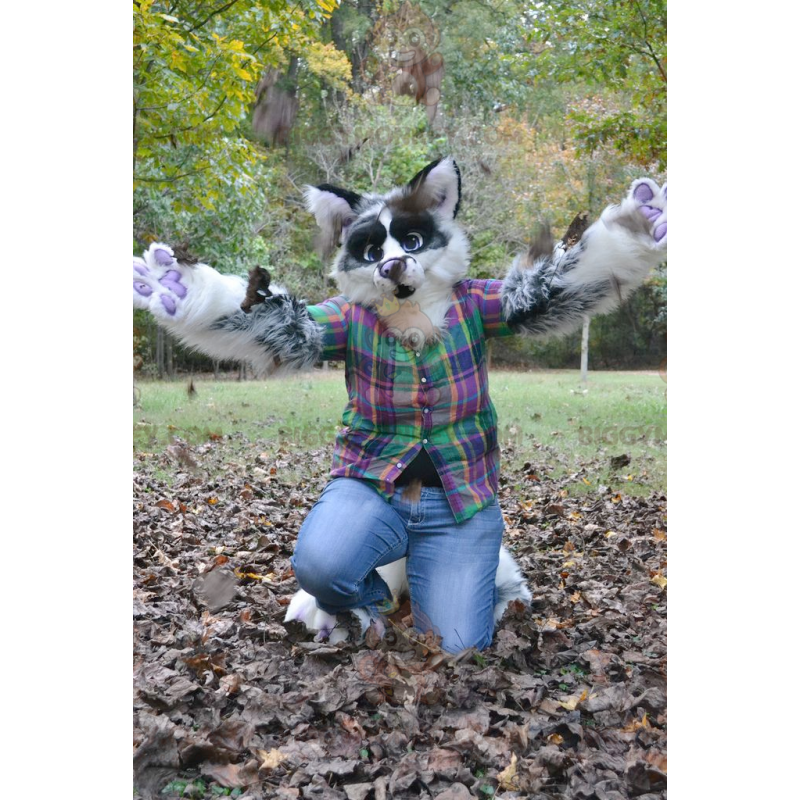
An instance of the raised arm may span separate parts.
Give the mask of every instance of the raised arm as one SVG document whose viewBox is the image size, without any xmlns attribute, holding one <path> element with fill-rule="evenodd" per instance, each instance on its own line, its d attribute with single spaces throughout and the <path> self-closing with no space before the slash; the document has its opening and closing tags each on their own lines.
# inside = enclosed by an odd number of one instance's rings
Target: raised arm
<svg viewBox="0 0 800 800">
<path fill-rule="evenodd" d="M 584 317 L 608 312 L 620 304 L 644 279 L 653 267 L 666 260 L 667 226 L 667 186 L 661 188 L 650 179 L 639 179 L 633 183 L 627 198 L 619 205 L 606 207 L 598 221 L 588 227 L 573 245 L 569 237 L 553 246 L 552 242 L 540 238 L 527 254 L 516 259 L 503 282 L 501 294 L 502 314 L 505 322 L 514 332 L 540 336 L 565 334 L 579 327 Z"/>
<path fill-rule="evenodd" d="M 207 265 L 182 263 L 176 258 L 173 249 L 163 243 L 152 243 L 142 258 L 133 258 L 133 307 L 147 310 L 184 344 L 216 358 L 249 361 L 259 373 L 273 372 L 278 367 L 301 369 L 312 366 L 321 358 L 327 330 L 313 318 L 306 305 L 273 284 L 263 290 L 263 301 L 250 306 L 247 312 L 241 309 L 247 293 L 247 282 L 237 276 L 223 275 Z"/>
</svg>

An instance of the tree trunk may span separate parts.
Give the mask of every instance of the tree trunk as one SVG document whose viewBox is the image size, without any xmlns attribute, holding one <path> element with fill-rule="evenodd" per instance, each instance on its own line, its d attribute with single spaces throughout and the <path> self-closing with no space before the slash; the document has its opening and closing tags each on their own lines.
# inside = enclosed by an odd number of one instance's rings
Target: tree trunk
<svg viewBox="0 0 800 800">
<path fill-rule="evenodd" d="M 164 358 L 165 352 L 165 333 L 161 326 L 157 327 L 156 346 L 156 361 L 158 378 L 163 380 L 165 372 L 165 362 Z"/>
<path fill-rule="evenodd" d="M 165 333 L 165 364 L 167 376 L 171 379 L 175 377 L 174 345 L 172 337 L 167 333 Z"/>
<path fill-rule="evenodd" d="M 585 384 L 588 380 L 588 355 L 590 318 L 588 316 L 584 318 L 581 343 L 581 381 Z"/>
</svg>

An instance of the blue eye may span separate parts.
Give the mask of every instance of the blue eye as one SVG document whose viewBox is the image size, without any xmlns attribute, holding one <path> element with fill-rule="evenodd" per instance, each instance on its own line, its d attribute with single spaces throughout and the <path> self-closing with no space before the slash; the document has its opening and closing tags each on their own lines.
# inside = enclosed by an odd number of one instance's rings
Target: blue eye
<svg viewBox="0 0 800 800">
<path fill-rule="evenodd" d="M 383 252 L 381 247 L 370 244 L 365 247 L 363 255 L 363 260 L 369 262 L 374 262 L 378 261 L 382 258 Z"/>
<path fill-rule="evenodd" d="M 413 252 L 421 249 L 424 243 L 423 237 L 419 233 L 413 232 L 406 235 L 401 241 L 401 245 L 406 252 Z"/>
</svg>

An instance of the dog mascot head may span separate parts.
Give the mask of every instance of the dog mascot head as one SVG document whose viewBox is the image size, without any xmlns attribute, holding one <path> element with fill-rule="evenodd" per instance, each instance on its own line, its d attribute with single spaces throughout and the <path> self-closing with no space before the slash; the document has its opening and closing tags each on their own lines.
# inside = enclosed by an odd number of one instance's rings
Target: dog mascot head
<svg viewBox="0 0 800 800">
<path fill-rule="evenodd" d="M 307 207 L 314 215 L 328 242 L 338 247 L 331 274 L 342 293 L 353 302 L 378 308 L 389 300 L 395 302 L 410 299 L 424 308 L 449 295 L 453 285 L 466 276 L 469 259 L 468 243 L 464 233 L 455 220 L 459 207 L 461 190 L 459 170 L 454 160 L 448 157 L 429 164 L 406 184 L 383 195 L 358 193 L 326 184 L 315 187 L 307 186 L 305 192 Z"/>
</svg>

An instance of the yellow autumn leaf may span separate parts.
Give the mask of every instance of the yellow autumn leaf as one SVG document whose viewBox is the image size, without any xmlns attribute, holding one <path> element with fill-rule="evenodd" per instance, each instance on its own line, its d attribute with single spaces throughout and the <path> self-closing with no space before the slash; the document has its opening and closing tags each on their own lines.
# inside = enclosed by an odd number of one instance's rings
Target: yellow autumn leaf
<svg viewBox="0 0 800 800">
<path fill-rule="evenodd" d="M 239 578 L 247 578 L 255 580 L 270 582 L 274 582 L 275 577 L 275 573 L 271 572 L 266 575 L 262 575 L 250 572 L 245 572 L 235 567 L 234 571 L 234 575 Z"/>
<path fill-rule="evenodd" d="M 658 541 L 662 541 L 666 540 L 667 536 L 666 532 L 657 528 L 653 530 L 653 537 Z"/>
<path fill-rule="evenodd" d="M 510 764 L 498 774 L 497 778 L 499 787 L 505 790 L 512 791 L 517 790 L 517 778 L 516 771 L 517 757 L 515 753 L 512 752 Z"/>
<path fill-rule="evenodd" d="M 557 702 L 564 708 L 569 711 L 574 711 L 578 705 L 587 699 L 588 695 L 588 690 L 584 690 L 580 696 L 574 695 L 567 696 L 564 700 Z"/>
<path fill-rule="evenodd" d="M 651 577 L 650 581 L 658 586 L 662 589 L 666 588 L 667 584 L 667 578 L 659 573 Z"/>
<path fill-rule="evenodd" d="M 261 770 L 270 770 L 274 769 L 287 759 L 286 755 L 282 753 L 279 749 L 274 748 L 268 751 L 260 749 L 255 750 L 255 754 L 259 758 L 260 762 L 258 769 Z"/>
<path fill-rule="evenodd" d="M 624 727 L 623 726 L 622 731 L 627 732 L 634 732 L 641 729 L 646 729 L 650 727 L 647 717 L 647 713 L 645 712 L 641 720 L 636 719 Z"/>
</svg>

